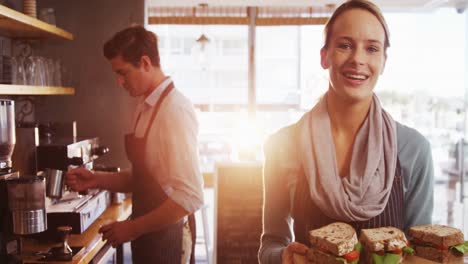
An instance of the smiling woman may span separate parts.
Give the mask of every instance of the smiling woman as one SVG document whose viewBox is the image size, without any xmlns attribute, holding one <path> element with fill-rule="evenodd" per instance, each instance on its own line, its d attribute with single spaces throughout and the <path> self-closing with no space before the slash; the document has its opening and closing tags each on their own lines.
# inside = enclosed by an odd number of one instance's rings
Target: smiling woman
<svg viewBox="0 0 468 264">
<path fill-rule="evenodd" d="M 263 233 L 259 257 L 262 263 L 292 263 L 294 254 L 303 254 L 310 245 L 308 237 L 309 231 L 336 221 L 348 222 L 359 233 L 361 229 L 389 226 L 405 229 L 420 223 L 430 223 L 433 207 L 433 164 L 428 141 L 415 130 L 397 123 L 382 107 L 374 91 L 376 84 L 383 71 L 387 57 L 386 52 L 390 45 L 388 29 L 385 20 L 377 6 L 365 0 L 352 0 L 346 2 L 336 9 L 325 27 L 325 43 L 320 52 L 321 66 L 329 72 L 328 90 L 314 107 L 296 123 L 282 129 L 270 137 L 265 145 Z"/>
</svg>

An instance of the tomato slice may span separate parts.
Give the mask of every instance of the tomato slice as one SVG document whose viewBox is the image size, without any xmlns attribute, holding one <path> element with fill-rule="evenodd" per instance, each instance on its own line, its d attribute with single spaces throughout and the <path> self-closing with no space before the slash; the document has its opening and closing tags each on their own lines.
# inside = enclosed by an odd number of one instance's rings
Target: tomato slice
<svg viewBox="0 0 468 264">
<path fill-rule="evenodd" d="M 318 251 L 319 249 L 320 251 L 325 253 L 329 253 L 330 252 L 326 249 L 321 247 L 317 247 Z"/>
<path fill-rule="evenodd" d="M 439 250 L 447 250 L 450 249 L 446 246 L 437 245 L 433 245 L 433 247 Z"/>
<path fill-rule="evenodd" d="M 390 253 L 397 254 L 401 254 L 402 253 L 402 249 L 397 249 L 389 252 L 392 252 Z"/>
<path fill-rule="evenodd" d="M 347 254 L 343 255 L 343 259 L 344 258 L 349 262 L 351 262 L 358 259 L 360 254 L 359 253 L 359 252 L 355 250 L 353 251 L 352 251 Z"/>
<path fill-rule="evenodd" d="M 383 250 L 375 252 L 376 254 L 381 256 L 385 255 L 385 251 Z"/>
</svg>

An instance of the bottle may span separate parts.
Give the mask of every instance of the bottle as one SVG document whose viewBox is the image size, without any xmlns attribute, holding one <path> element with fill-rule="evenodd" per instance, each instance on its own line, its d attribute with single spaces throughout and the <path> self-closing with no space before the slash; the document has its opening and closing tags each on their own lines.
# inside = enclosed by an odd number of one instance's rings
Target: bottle
<svg viewBox="0 0 468 264">
<path fill-rule="evenodd" d="M 40 10 L 39 19 L 47 23 L 52 25 L 56 25 L 55 12 L 56 11 L 52 8 L 43 8 Z"/>
</svg>

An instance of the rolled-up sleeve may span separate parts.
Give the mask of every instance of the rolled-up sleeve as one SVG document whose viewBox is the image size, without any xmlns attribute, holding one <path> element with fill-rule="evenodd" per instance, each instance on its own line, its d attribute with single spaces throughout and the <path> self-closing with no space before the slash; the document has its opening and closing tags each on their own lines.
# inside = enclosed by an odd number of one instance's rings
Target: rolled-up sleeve
<svg viewBox="0 0 468 264">
<path fill-rule="evenodd" d="M 160 170 L 162 173 L 159 179 L 160 183 L 170 198 L 190 213 L 197 211 L 204 204 L 203 195 L 203 179 L 199 167 L 198 140 L 198 124 L 195 113 L 191 104 L 187 101 L 179 102 L 180 98 L 176 98 L 161 111 L 162 117 L 156 124 L 158 133 L 159 150 L 158 148 Z"/>
</svg>

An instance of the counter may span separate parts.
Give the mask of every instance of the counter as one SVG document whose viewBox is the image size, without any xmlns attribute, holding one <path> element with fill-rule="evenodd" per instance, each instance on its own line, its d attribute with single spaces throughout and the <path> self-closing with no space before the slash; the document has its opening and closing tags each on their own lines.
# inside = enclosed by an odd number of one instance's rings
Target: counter
<svg viewBox="0 0 468 264">
<path fill-rule="evenodd" d="M 437 264 L 437 262 L 430 261 L 416 256 L 407 256 L 403 262 L 401 263 L 406 264 Z M 294 262 L 297 264 L 306 264 L 308 263 L 305 257 L 297 254 L 294 254 Z M 468 255 L 465 255 L 465 257 L 460 259 L 457 261 L 446 263 L 449 264 L 461 264 L 468 263 Z"/>
<path fill-rule="evenodd" d="M 437 262 L 430 261 L 416 256 L 408 256 L 403 263 L 408 264 L 406 263 L 413 264 L 436 264 Z M 456 261 L 449 262 L 446 264 L 459 264 L 468 263 L 468 255 L 463 256 L 465 257 L 459 259 Z"/>
<path fill-rule="evenodd" d="M 115 205 L 111 205 L 85 232 L 79 235 L 73 234 L 70 237 L 68 242 L 71 247 L 77 247 L 81 246 L 85 247 L 80 252 L 75 255 L 71 261 L 65 262 L 64 261 L 56 262 L 47 261 L 47 262 L 37 260 L 39 257 L 29 256 L 33 252 L 44 252 L 49 250 L 50 248 L 60 246 L 60 243 L 40 242 L 30 239 L 23 240 L 23 250 L 24 254 L 22 257 L 23 263 L 45 263 L 68 264 L 84 264 L 89 263 L 106 244 L 101 238 L 101 234 L 97 232 L 101 226 L 112 222 L 125 220 L 131 215 L 132 203 L 131 198 L 127 198 L 123 203 Z"/>
</svg>

